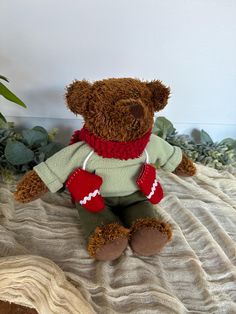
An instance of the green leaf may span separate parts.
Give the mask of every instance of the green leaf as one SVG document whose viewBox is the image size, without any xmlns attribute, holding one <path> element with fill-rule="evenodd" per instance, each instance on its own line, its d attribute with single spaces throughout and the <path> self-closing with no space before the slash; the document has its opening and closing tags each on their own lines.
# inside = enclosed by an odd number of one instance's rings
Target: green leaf
<svg viewBox="0 0 236 314">
<path fill-rule="evenodd" d="M 1 129 L 3 130 L 0 130 L 4 132 L 0 132 L 0 143 L 2 143 L 6 140 L 12 135 L 12 131 L 8 129 Z"/>
<path fill-rule="evenodd" d="M 45 159 L 49 158 L 50 157 L 65 147 L 62 144 L 58 143 L 49 143 L 48 145 L 44 146 L 39 149 L 39 152 L 43 152 L 45 155 Z"/>
<path fill-rule="evenodd" d="M 1 75 L 0 74 L 0 79 L 5 80 L 6 82 L 10 82 L 9 81 L 5 76 Z"/>
<path fill-rule="evenodd" d="M 40 126 L 36 126 L 32 128 L 32 130 L 39 131 L 40 132 L 48 135 L 48 132 L 46 131 L 47 130 Z"/>
<path fill-rule="evenodd" d="M 1 120 L 6 123 L 7 121 L 4 116 L 0 113 L 0 120 Z"/>
<path fill-rule="evenodd" d="M 174 133 L 175 133 L 176 130 L 173 125 L 169 120 L 164 117 L 157 117 L 154 124 L 153 133 L 163 138 L 164 139 L 166 139 L 166 137 Z"/>
<path fill-rule="evenodd" d="M 14 122 L 7 122 L 7 128 L 9 129 L 13 129 L 15 126 Z"/>
<path fill-rule="evenodd" d="M 227 139 L 223 139 L 218 145 L 225 145 L 230 148 L 235 149 L 236 149 L 236 140 L 235 140 L 231 138 L 225 138 Z"/>
<path fill-rule="evenodd" d="M 22 166 L 21 169 L 22 172 L 26 172 L 26 171 L 30 170 L 30 168 L 28 164 L 26 164 Z"/>
<path fill-rule="evenodd" d="M 208 133 L 203 130 L 201 130 L 200 135 L 200 140 L 202 144 L 213 144 L 213 140 L 211 138 Z"/>
<path fill-rule="evenodd" d="M 39 144 L 43 142 L 43 143 L 47 142 L 47 134 L 43 133 L 40 131 L 33 130 L 33 129 L 30 130 L 26 129 L 28 130 L 23 130 L 22 133 L 23 139 L 26 144 L 30 146 Z"/>
<path fill-rule="evenodd" d="M 26 108 L 26 105 L 14 94 L 4 85 L 0 82 L 0 95 L 1 95 L 8 100 L 17 104 L 25 108 Z"/>
<path fill-rule="evenodd" d="M 34 159 L 34 155 L 33 151 L 27 148 L 23 143 L 16 141 L 8 141 L 7 145 L 6 145 L 4 153 L 6 158 L 10 164 L 11 163 L 13 165 L 22 165 L 30 162 Z"/>
<path fill-rule="evenodd" d="M 41 152 L 42 153 L 36 153 L 34 160 L 34 161 L 38 164 L 44 161 L 45 159 L 45 153 Z"/>
<path fill-rule="evenodd" d="M 7 129 L 8 127 L 8 123 L 1 119 L 0 120 L 0 129 Z"/>
<path fill-rule="evenodd" d="M 57 135 L 59 130 L 57 129 L 59 128 L 53 128 L 48 134 L 49 141 L 51 142 L 55 140 L 56 135 Z"/>
</svg>

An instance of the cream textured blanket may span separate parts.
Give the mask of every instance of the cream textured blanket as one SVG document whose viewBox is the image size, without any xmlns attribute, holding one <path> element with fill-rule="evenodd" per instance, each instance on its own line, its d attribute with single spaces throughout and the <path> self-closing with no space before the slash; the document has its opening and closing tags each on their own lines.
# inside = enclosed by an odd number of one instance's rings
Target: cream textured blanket
<svg viewBox="0 0 236 314">
<path fill-rule="evenodd" d="M 157 209 L 165 220 L 173 226 L 174 239 L 160 254 L 150 258 L 135 256 L 129 247 L 122 257 L 112 262 L 96 262 L 90 259 L 85 249 L 77 212 L 71 203 L 69 194 L 47 194 L 41 199 L 25 205 L 15 203 L 12 194 L 14 186 L 0 185 L 0 299 L 9 301 L 36 308 L 40 314 L 113 313 L 162 313 L 236 313 L 236 171 L 232 169 L 222 172 L 202 166 L 198 166 L 198 175 L 193 178 L 181 178 L 172 174 L 160 173 L 166 196 Z"/>
</svg>

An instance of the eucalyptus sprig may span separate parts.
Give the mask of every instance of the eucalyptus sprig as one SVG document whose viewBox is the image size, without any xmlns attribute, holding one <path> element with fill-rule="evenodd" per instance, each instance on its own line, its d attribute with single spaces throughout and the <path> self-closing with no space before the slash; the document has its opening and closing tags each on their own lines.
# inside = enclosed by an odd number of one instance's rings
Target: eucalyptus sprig
<svg viewBox="0 0 236 314">
<path fill-rule="evenodd" d="M 227 138 L 219 142 L 214 142 L 208 133 L 203 130 L 199 131 L 200 135 L 200 141 L 198 144 L 191 136 L 183 134 L 178 134 L 172 123 L 164 117 L 158 117 L 155 121 L 153 133 L 163 138 L 172 145 L 180 147 L 185 154 L 195 162 L 203 164 L 220 170 L 224 168 L 229 165 L 236 166 L 236 140 L 231 138 Z"/>
<path fill-rule="evenodd" d="M 0 74 L 0 95 L 4 97 L 6 99 L 23 107 L 26 108 L 26 107 L 25 103 L 21 100 L 12 92 L 4 85 L 1 81 L 2 80 L 6 82 L 10 82 L 9 81 L 5 76 L 1 75 Z M 0 121 L 7 123 L 6 119 L 0 111 Z"/>
<path fill-rule="evenodd" d="M 56 130 L 49 134 L 42 126 L 37 126 L 31 129 L 25 129 L 21 131 L 16 130 L 13 123 L 5 123 L 4 128 L 0 126 L 0 177 L 5 181 L 7 181 L 17 174 L 24 173 L 32 168 L 36 165 L 45 160 L 60 150 L 64 147 L 63 145 L 54 141 Z"/>
</svg>

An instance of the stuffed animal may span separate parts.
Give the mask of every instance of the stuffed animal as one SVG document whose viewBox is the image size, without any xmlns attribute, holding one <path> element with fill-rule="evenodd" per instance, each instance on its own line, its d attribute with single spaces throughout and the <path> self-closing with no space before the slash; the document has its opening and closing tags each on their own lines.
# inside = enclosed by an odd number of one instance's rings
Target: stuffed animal
<svg viewBox="0 0 236 314">
<path fill-rule="evenodd" d="M 75 132 L 69 145 L 45 161 L 36 166 L 24 176 L 17 186 L 15 194 L 15 199 L 20 202 L 29 202 L 38 198 L 48 191 L 55 193 L 65 185 L 71 194 L 72 199 L 78 211 L 90 256 L 98 260 L 113 260 L 119 257 L 129 244 L 135 253 L 144 256 L 150 256 L 160 251 L 172 237 L 171 226 L 160 218 L 155 206 L 163 197 L 163 190 L 158 177 L 158 171 L 153 165 L 157 162 L 163 170 L 181 175 L 193 176 L 196 171 L 194 164 L 182 152 L 180 148 L 174 147 L 156 135 L 151 134 L 154 118 L 154 113 L 164 108 L 167 103 L 170 89 L 157 80 L 149 82 L 131 78 L 111 78 L 91 83 L 85 80 L 73 82 L 67 89 L 66 96 L 67 105 L 74 114 L 84 116 L 84 125 L 82 129 Z"/>
</svg>

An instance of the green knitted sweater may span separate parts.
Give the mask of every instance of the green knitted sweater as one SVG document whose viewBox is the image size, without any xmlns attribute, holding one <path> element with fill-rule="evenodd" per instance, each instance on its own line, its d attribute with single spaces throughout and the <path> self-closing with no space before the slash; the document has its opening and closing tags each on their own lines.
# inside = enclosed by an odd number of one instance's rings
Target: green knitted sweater
<svg viewBox="0 0 236 314">
<path fill-rule="evenodd" d="M 136 183 L 136 179 L 140 172 L 142 166 L 146 159 L 145 151 L 139 158 L 124 160 L 109 158 L 104 158 L 98 155 L 94 152 L 89 159 L 87 163 L 86 170 L 90 172 L 94 172 L 103 178 L 103 183 L 101 187 L 101 194 L 105 197 L 124 196 L 129 195 L 139 190 L 139 189 Z M 81 168 L 85 159 L 92 150 L 92 149 L 87 143 L 82 141 L 69 146 L 63 149 L 45 161 L 34 167 L 34 169 L 51 192 L 56 192 L 62 188 L 69 175 L 77 168 Z M 180 148 L 171 145 L 157 136 L 152 134 L 146 148 L 146 150 L 149 156 L 149 163 L 153 164 L 157 162 L 163 170 L 171 172 L 175 170 L 182 160 L 182 152 Z"/>
</svg>

